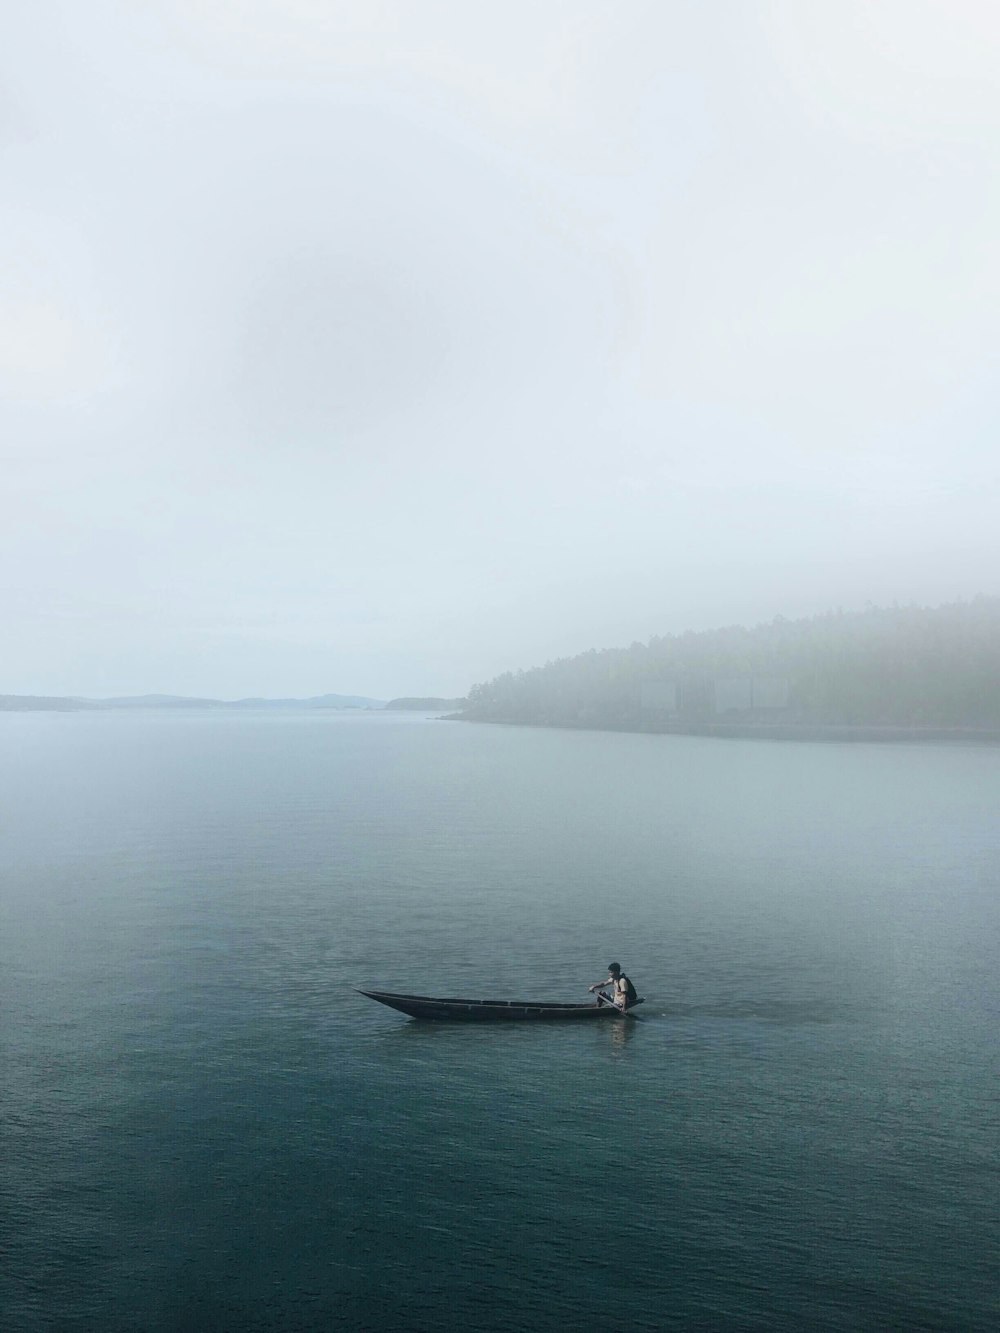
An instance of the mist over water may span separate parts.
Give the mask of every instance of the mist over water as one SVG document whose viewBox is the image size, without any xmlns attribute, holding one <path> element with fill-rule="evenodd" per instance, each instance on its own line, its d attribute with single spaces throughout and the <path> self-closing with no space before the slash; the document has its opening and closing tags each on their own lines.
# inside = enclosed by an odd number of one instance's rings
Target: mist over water
<svg viewBox="0 0 1000 1333">
<path fill-rule="evenodd" d="M 5 853 L 0 928 L 0 1018 L 5 1064 L 2 1302 L 5 1328 L 515 1328 L 560 1329 L 610 1320 L 633 1327 L 986 1327 L 995 1326 L 997 1119 L 995 1101 L 1000 751 L 989 747 L 778 744 L 439 723 L 419 716 L 135 714 L 4 717 L 0 778 Z M 416 1025 L 355 995 L 354 986 L 503 998 L 581 999 L 615 956 L 646 995 L 640 1022 L 490 1029 Z"/>
<path fill-rule="evenodd" d="M 508 670 L 669 634 L 878 606 L 934 605 L 998 591 L 995 353 L 1000 336 L 997 173 L 1000 168 L 1000 22 L 983 0 L 848 0 L 712 6 L 659 0 L 476 4 L 461 0 L 256 0 L 238 7 L 224 0 L 53 0 L 5 7 L 0 234 L 8 255 L 0 329 L 1 527 L 5 640 L 0 694 L 118 696 L 157 692 L 217 698 L 349 693 L 456 697 Z"/>
</svg>

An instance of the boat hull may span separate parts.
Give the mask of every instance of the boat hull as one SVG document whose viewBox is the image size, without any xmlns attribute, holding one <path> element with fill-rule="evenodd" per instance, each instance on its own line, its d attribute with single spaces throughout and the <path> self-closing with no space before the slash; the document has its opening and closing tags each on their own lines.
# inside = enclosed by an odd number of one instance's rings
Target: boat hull
<svg viewBox="0 0 1000 1333">
<path fill-rule="evenodd" d="M 477 1022 L 543 1021 L 547 1020 L 584 1021 L 625 1017 L 622 1011 L 609 1002 L 579 1003 L 558 1003 L 442 998 L 360 990 L 361 994 L 411 1017 L 423 1020 Z M 628 1010 L 643 1002 L 639 999 Z"/>
</svg>

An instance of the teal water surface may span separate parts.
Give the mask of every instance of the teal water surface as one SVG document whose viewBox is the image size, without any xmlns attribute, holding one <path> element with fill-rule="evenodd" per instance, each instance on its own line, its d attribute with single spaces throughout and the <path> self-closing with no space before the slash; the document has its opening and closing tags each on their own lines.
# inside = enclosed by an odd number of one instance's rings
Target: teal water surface
<svg viewBox="0 0 1000 1333">
<path fill-rule="evenodd" d="M 451 724 L 409 714 L 137 714 L 0 716 L 0 1034 L 3 1080 L 0 1324 L 6 1330 L 580 1329 L 606 1324 L 627 1329 L 993 1329 L 999 1322 L 997 1023 L 1000 1016 L 1000 748 L 787 744 Z M 646 995 L 640 1021 L 489 1028 L 416 1024 L 353 993 L 356 985 L 471 997 L 580 999 L 616 957 Z"/>
</svg>

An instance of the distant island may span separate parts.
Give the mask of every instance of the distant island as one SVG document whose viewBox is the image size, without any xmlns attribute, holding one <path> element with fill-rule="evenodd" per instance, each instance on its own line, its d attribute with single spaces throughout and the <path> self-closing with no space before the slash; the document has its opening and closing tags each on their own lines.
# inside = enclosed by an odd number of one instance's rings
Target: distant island
<svg viewBox="0 0 1000 1333">
<path fill-rule="evenodd" d="M 103 698 L 0 695 L 0 711 L 69 711 L 92 710 L 171 709 L 256 710 L 293 709 L 307 710 L 334 709 L 383 710 L 386 706 L 384 701 L 363 696 L 331 694 L 302 699 L 285 698 L 277 699 L 251 697 L 232 701 L 157 694 Z"/>
<path fill-rule="evenodd" d="M 457 720 L 687 734 L 805 739 L 1000 739 L 1000 597 L 980 597 L 932 609 L 912 607 L 834 613 L 793 621 L 780 618 L 753 628 L 733 627 L 658 637 L 620 649 L 593 650 L 473 686 Z"/>
</svg>

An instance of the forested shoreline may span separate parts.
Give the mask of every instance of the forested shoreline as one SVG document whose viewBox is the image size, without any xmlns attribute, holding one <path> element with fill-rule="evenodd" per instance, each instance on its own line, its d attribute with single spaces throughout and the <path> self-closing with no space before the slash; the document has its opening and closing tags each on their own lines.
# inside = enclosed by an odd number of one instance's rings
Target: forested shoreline
<svg viewBox="0 0 1000 1333">
<path fill-rule="evenodd" d="M 969 734 L 1000 738 L 1000 598 L 983 597 L 933 608 L 898 607 L 826 614 L 799 620 L 778 619 L 749 629 L 741 626 L 663 636 L 622 649 L 594 650 L 472 686 L 461 719 L 559 726 L 718 734 L 888 739 Z"/>
</svg>

